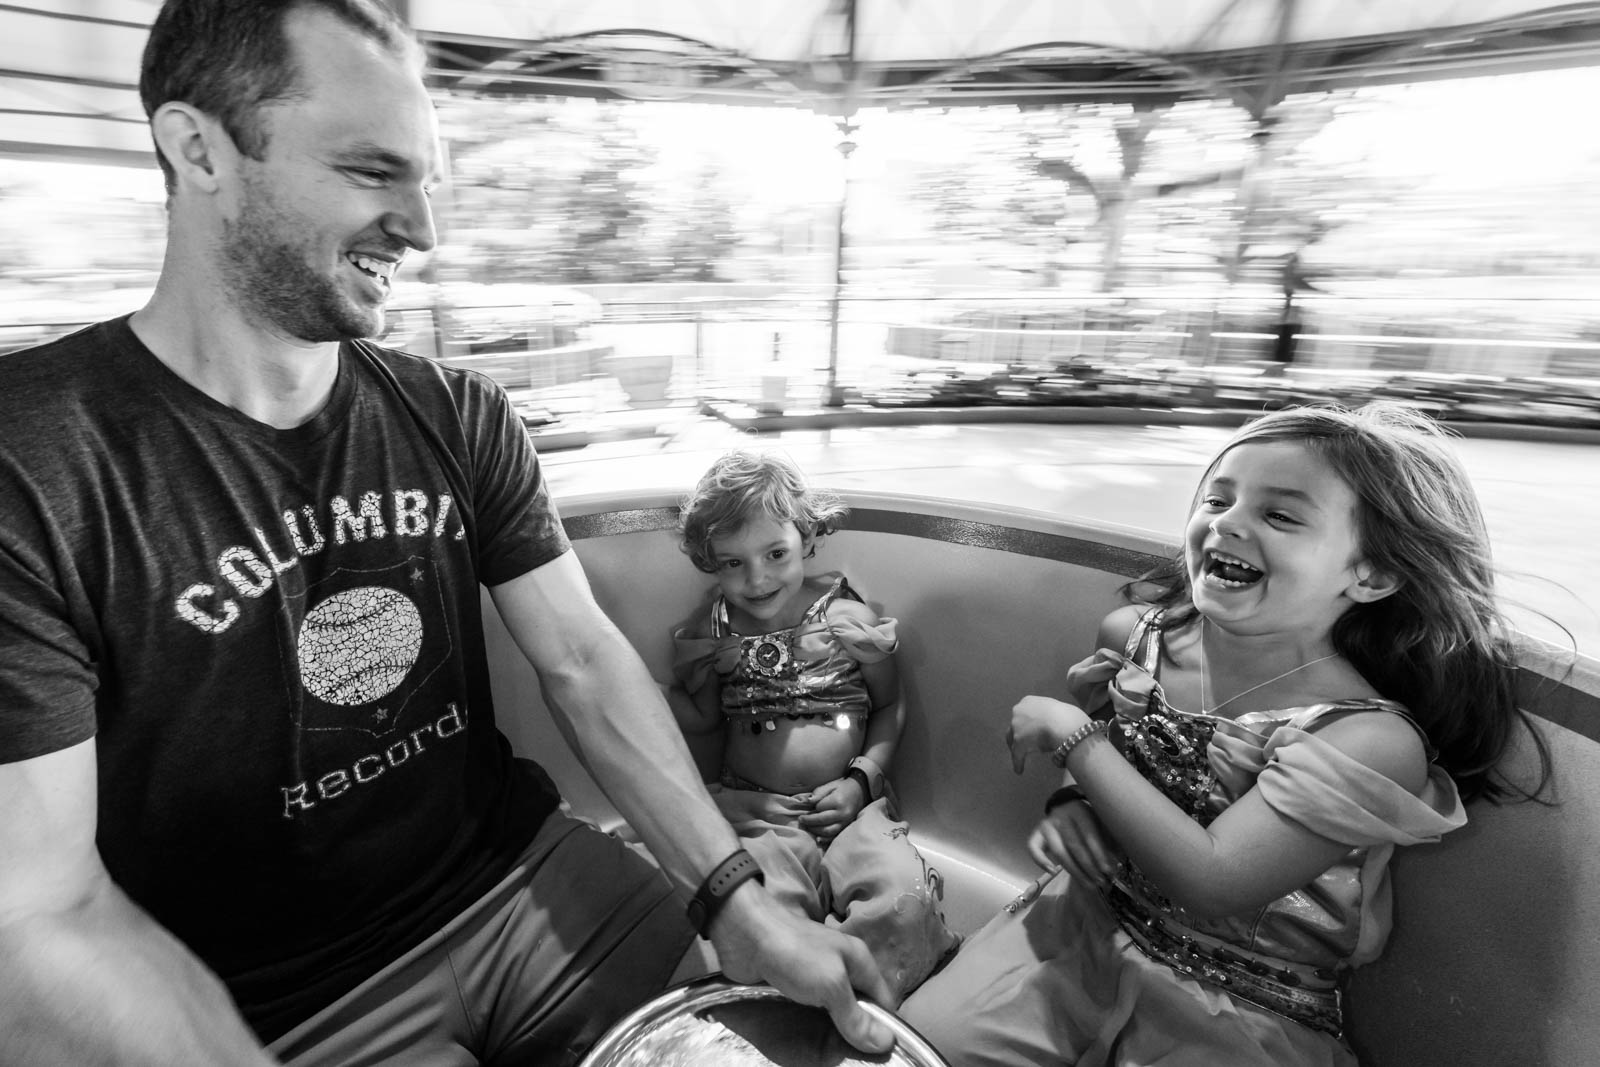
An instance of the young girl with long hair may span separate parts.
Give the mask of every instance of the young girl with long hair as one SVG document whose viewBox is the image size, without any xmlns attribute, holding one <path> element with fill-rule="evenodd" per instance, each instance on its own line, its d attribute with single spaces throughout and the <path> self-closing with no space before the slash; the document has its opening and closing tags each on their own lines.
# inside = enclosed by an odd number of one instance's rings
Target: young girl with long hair
<svg viewBox="0 0 1600 1067">
<path fill-rule="evenodd" d="M 1493 773 L 1518 724 L 1513 645 L 1496 603 L 1488 538 L 1474 493 L 1442 434 L 1426 417 L 1395 406 L 1303 408 L 1269 414 L 1237 432 L 1204 473 L 1178 557 L 1168 569 L 1124 589 L 1131 602 L 1102 620 L 1097 651 L 1069 670 L 1067 699 L 1028 695 L 1014 707 L 1007 739 L 1018 772 L 1031 754 L 1048 753 L 1073 779 L 1053 796 L 1028 845 L 1035 860 L 1053 872 L 987 926 L 901 1010 L 954 1062 L 964 1066 L 1057 1064 L 1301 1065 L 1355 1063 L 1342 1037 L 1341 991 L 1349 971 L 1377 957 L 1390 931 L 1389 861 L 1396 846 L 1433 841 L 1466 822 L 1461 799 L 1521 793 Z"/>
</svg>

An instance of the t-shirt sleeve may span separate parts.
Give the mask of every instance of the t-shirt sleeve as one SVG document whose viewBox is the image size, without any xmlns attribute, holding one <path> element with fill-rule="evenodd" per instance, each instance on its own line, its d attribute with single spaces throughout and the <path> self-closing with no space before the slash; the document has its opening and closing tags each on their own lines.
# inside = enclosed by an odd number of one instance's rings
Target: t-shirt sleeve
<svg viewBox="0 0 1600 1067">
<path fill-rule="evenodd" d="M 88 739 L 96 734 L 95 691 L 97 683 L 92 657 L 74 623 L 62 580 L 55 570 L 50 540 L 33 507 L 18 492 L 16 482 L 0 470 L 0 763 L 11 763 L 58 751 Z"/>
<path fill-rule="evenodd" d="M 541 464 L 525 427 L 503 392 L 490 381 L 475 378 L 477 416 L 471 425 L 475 451 L 472 475 L 478 526 L 477 531 L 481 580 L 489 587 L 509 581 L 563 554 L 571 547 L 542 473 Z"/>
</svg>

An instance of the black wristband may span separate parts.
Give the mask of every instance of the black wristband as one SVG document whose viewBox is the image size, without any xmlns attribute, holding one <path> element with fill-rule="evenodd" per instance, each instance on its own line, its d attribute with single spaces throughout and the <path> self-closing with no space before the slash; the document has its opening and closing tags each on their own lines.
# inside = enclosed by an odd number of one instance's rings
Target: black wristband
<svg viewBox="0 0 1600 1067">
<path fill-rule="evenodd" d="M 708 939 L 711 924 L 728 897 L 736 888 L 752 878 L 764 884 L 764 873 L 755 859 L 748 851 L 740 849 L 721 862 L 707 877 L 688 904 L 686 910 L 688 920 L 700 937 Z"/>
<path fill-rule="evenodd" d="M 858 767 L 850 767 L 847 771 L 845 777 L 857 783 L 861 789 L 864 803 L 870 803 L 873 799 L 870 781 L 865 771 Z"/>
<path fill-rule="evenodd" d="M 1082 789 L 1074 783 L 1057 788 L 1047 799 L 1045 807 L 1045 815 L 1050 814 L 1055 808 L 1074 801 L 1081 801 L 1088 802 L 1088 797 Z"/>
</svg>

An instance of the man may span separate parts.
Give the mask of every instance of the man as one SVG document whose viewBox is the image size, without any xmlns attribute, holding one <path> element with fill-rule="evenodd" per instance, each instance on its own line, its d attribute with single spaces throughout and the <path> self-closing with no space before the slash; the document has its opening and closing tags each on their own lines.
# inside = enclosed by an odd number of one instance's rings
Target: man
<svg viewBox="0 0 1600 1067">
<path fill-rule="evenodd" d="M 739 848 L 699 783 L 686 749 L 642 663 L 596 605 L 549 501 L 535 454 L 503 395 L 483 379 L 354 340 L 380 331 L 391 278 L 405 253 L 435 244 L 427 197 L 440 157 L 415 45 L 377 0 L 169 0 L 151 29 L 140 86 L 169 192 L 169 241 L 160 284 L 143 310 L 0 362 L 0 1063 L 160 1064 L 573 1062 L 607 1024 L 664 985 L 692 937 L 681 903 Z M 849 1041 L 876 1051 L 891 1039 L 854 999 L 888 995 L 864 945 L 781 910 L 756 880 L 725 877 L 700 896 L 723 971 L 826 1006 Z M 582 759 L 663 864 L 664 877 L 607 837 L 560 815 L 548 777 L 512 756 L 493 719 L 478 605 L 484 584 Z"/>
</svg>

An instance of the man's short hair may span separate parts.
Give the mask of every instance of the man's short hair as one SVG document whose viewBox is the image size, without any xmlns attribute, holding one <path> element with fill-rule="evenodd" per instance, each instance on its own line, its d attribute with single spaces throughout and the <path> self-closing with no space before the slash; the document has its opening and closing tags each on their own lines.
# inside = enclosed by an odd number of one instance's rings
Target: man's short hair
<svg viewBox="0 0 1600 1067">
<path fill-rule="evenodd" d="M 243 154 L 258 161 L 264 158 L 268 139 L 261 112 L 265 105 L 293 98 L 299 90 L 300 78 L 284 27 L 288 13 L 297 9 L 324 11 L 400 54 L 416 46 L 410 31 L 382 0 L 166 0 L 153 23 L 142 57 L 139 91 L 146 115 L 151 118 L 160 106 L 173 100 L 186 103 L 217 119 Z M 174 170 L 157 145 L 156 153 L 170 193 L 174 187 Z"/>
</svg>

